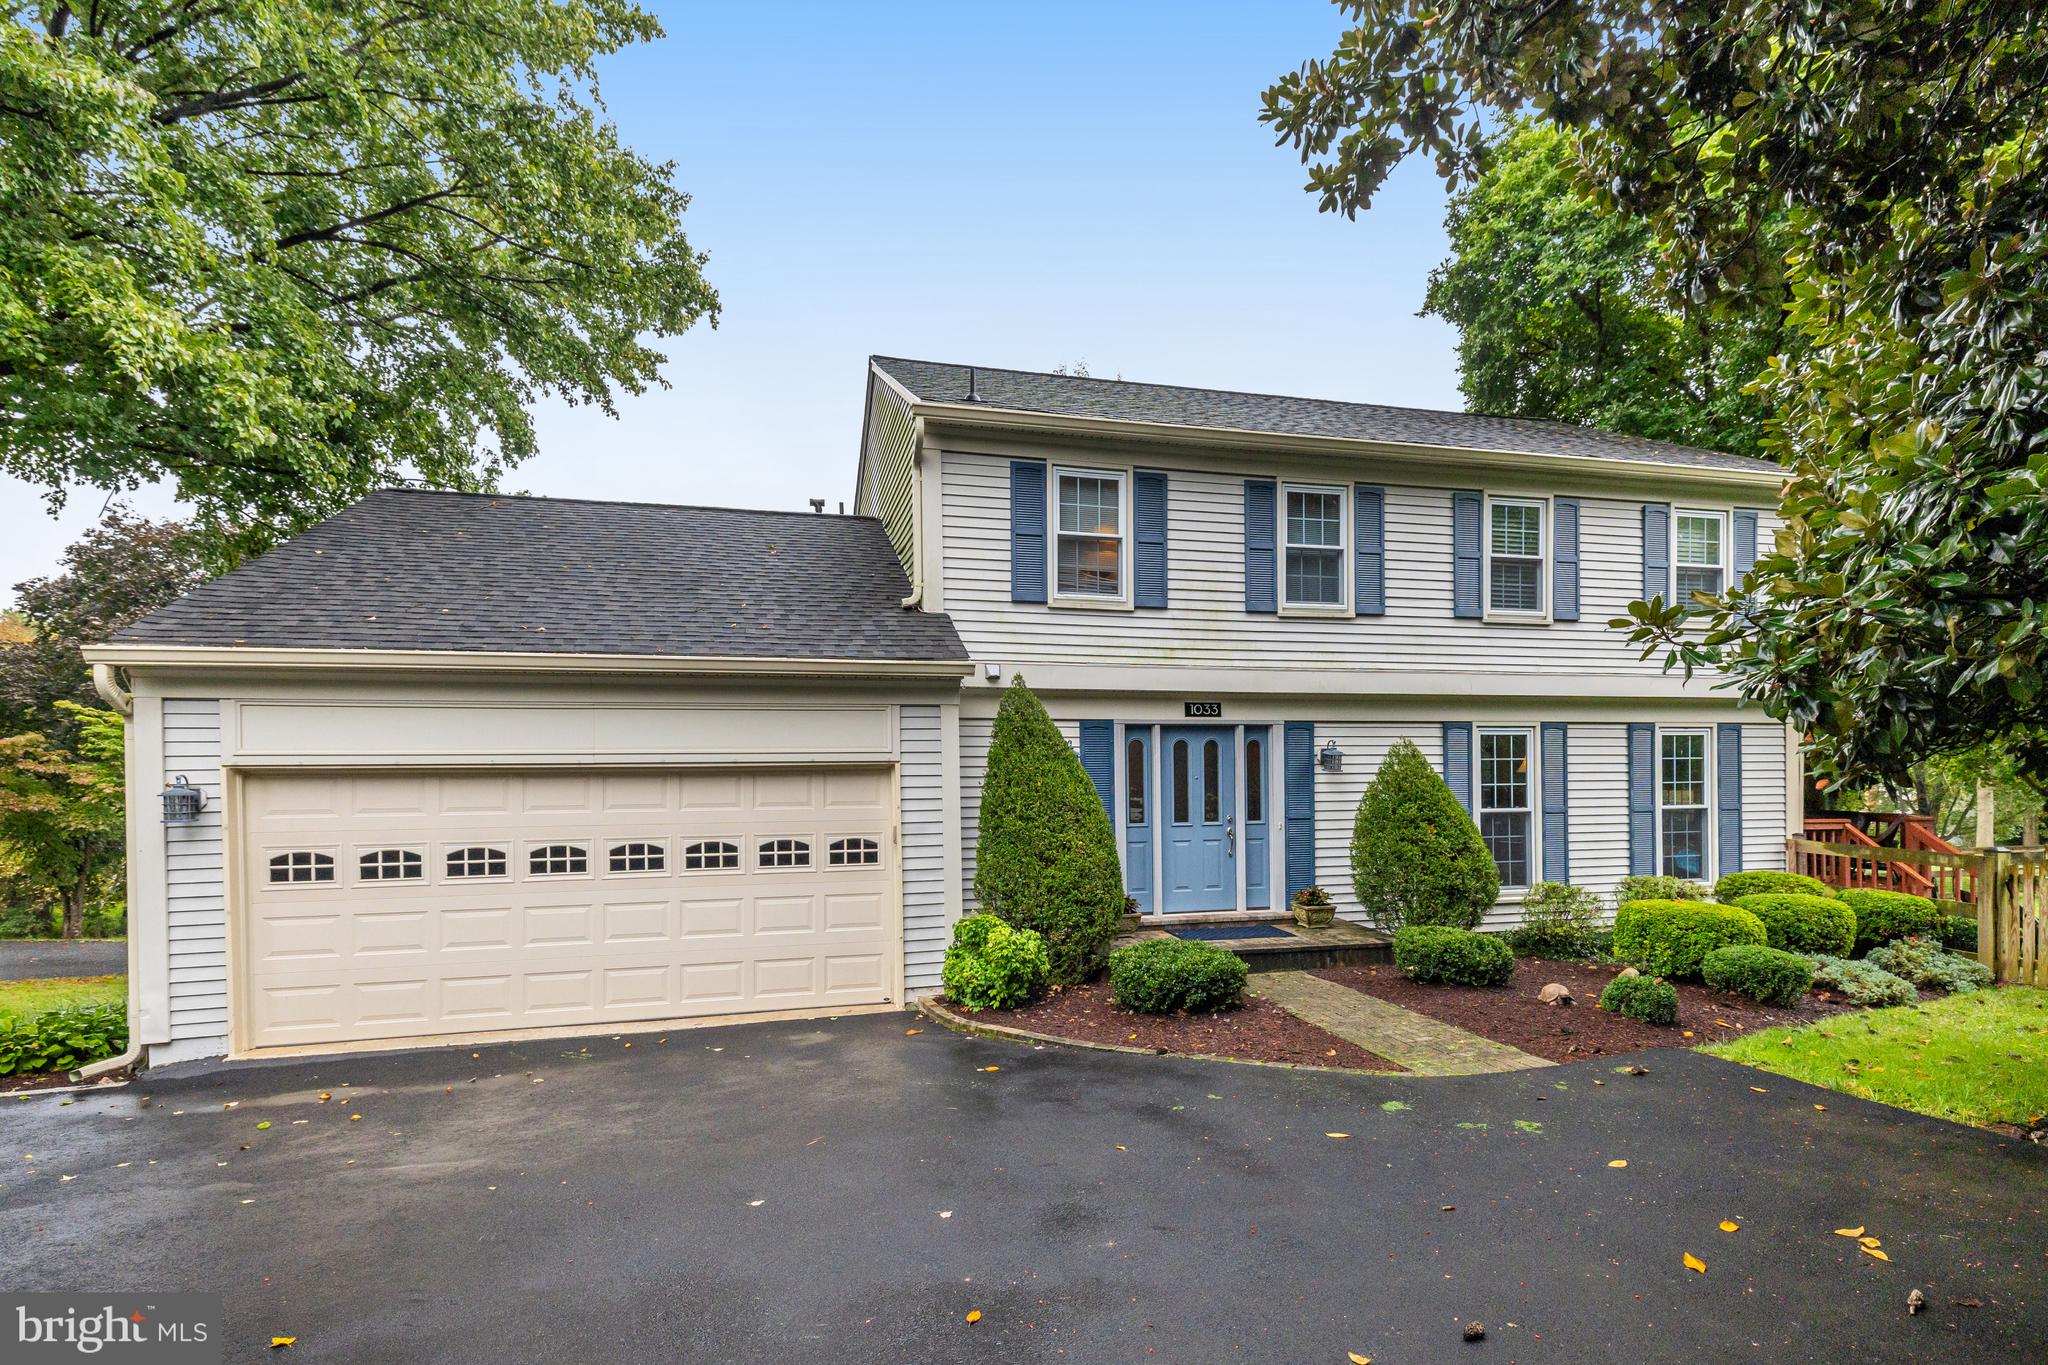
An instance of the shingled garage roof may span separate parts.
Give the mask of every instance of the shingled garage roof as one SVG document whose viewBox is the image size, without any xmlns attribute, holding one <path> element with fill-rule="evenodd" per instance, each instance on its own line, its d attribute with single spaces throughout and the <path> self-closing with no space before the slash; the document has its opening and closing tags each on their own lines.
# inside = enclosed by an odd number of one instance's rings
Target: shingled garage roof
<svg viewBox="0 0 2048 1365">
<path fill-rule="evenodd" d="M 975 399 L 989 407 L 1067 417 L 1505 452 L 1669 464 L 1755 473 L 1777 470 L 1769 461 L 1627 436 L 1552 421 L 1225 391 L 973 366 Z M 877 356 L 871 362 L 922 403 L 962 403 L 969 397 L 969 366 Z"/>
<path fill-rule="evenodd" d="M 967 654 L 948 617 L 900 607 L 910 587 L 878 520 L 859 517 L 395 490 L 384 490 L 115 634 L 115 644 L 661 656 L 963 662 Z"/>
</svg>

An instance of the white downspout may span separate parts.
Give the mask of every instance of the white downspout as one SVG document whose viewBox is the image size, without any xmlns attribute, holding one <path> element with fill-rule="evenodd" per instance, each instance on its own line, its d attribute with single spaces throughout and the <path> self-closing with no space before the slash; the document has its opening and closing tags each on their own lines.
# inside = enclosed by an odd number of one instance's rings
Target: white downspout
<svg viewBox="0 0 2048 1365">
<path fill-rule="evenodd" d="M 912 429 L 911 476 L 909 494 L 912 505 L 912 524 L 913 556 L 911 568 L 911 592 L 898 604 L 905 609 L 921 607 L 924 590 L 924 557 L 921 474 L 924 422 L 923 417 L 915 417 Z"/>
<path fill-rule="evenodd" d="M 106 1074 L 132 1066 L 141 1056 L 144 1047 L 139 1038 L 140 1004 L 139 999 L 140 979 L 136 961 L 136 940 L 131 933 L 128 937 L 128 992 L 127 1013 L 130 1042 L 125 1052 L 88 1064 L 68 1074 L 72 1083 L 84 1083 Z M 96 692 L 116 711 L 126 719 L 132 719 L 134 712 L 134 696 L 119 687 L 113 667 L 103 662 L 92 665 L 92 681 Z M 133 882 L 132 875 L 129 882 L 131 911 L 133 906 Z"/>
</svg>

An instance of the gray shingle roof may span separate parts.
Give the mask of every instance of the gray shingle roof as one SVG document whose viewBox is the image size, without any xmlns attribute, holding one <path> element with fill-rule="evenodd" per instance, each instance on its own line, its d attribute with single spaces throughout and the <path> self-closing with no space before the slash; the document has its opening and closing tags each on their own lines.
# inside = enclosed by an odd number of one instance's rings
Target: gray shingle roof
<svg viewBox="0 0 2048 1365">
<path fill-rule="evenodd" d="M 964 661 L 967 654 L 947 616 L 899 607 L 910 587 L 879 522 L 871 518 L 385 489 L 115 634 L 114 643 L 301 648 L 497 651 L 696 657 Z"/>
<path fill-rule="evenodd" d="M 1492 451 L 1659 463 L 1755 473 L 1779 468 L 1768 461 L 1627 436 L 1551 421 L 1214 390 L 981 367 L 974 367 L 976 396 L 988 406 L 1060 416 L 1213 428 L 1268 434 L 1317 436 Z M 871 361 L 920 401 L 956 403 L 967 398 L 969 366 L 877 356 Z"/>
</svg>

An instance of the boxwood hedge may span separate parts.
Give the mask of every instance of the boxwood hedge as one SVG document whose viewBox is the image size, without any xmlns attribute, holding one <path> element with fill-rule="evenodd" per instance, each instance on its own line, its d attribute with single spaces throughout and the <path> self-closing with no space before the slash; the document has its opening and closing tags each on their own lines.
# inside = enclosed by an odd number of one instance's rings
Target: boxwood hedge
<svg viewBox="0 0 2048 1365">
<path fill-rule="evenodd" d="M 1697 980 L 1708 952 L 1732 944 L 1767 945 L 1767 935 L 1760 919 L 1745 909 L 1694 902 L 1649 900 L 1630 902 L 1619 907 L 1615 923 L 1614 954 L 1656 976 Z"/>
</svg>

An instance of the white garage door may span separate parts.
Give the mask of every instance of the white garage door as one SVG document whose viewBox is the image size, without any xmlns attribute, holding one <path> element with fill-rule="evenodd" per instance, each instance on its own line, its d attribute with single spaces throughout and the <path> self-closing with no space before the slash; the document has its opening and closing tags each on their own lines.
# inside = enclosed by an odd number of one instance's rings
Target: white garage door
<svg viewBox="0 0 2048 1365">
<path fill-rule="evenodd" d="M 901 950 L 893 860 L 893 773 L 883 769 L 807 772 L 733 771 L 649 774 L 254 775 L 243 783 L 241 1046 L 255 1047 L 874 1003 L 889 1000 Z"/>
</svg>

